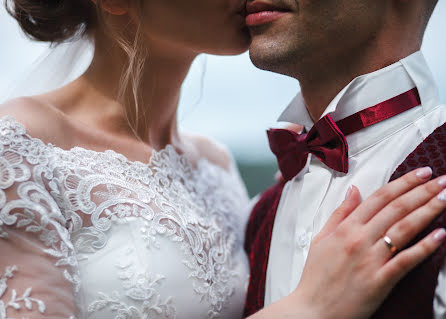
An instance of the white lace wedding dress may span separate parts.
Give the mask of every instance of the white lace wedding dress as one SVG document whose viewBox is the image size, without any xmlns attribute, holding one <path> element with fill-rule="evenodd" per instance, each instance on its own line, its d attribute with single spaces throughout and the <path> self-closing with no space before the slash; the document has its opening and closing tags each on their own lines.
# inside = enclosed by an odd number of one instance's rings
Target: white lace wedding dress
<svg viewBox="0 0 446 319">
<path fill-rule="evenodd" d="M 70 150 L 64 150 L 28 135 L 24 127 L 10 116 L 0 119 L 0 318 L 95 318 L 99 319 L 160 318 L 196 319 L 214 318 L 241 319 L 248 276 L 248 263 L 242 247 L 246 216 L 242 215 L 249 200 L 234 165 L 227 171 L 203 159 L 194 167 L 170 146 L 153 154 L 150 163 L 132 162 L 114 151 L 98 152 L 77 147 Z"/>
</svg>

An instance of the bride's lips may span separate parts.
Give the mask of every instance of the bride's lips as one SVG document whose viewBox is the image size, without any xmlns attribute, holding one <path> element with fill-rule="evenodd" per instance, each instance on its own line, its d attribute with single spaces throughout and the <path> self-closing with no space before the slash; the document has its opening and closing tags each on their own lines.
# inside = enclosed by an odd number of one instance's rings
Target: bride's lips
<svg viewBox="0 0 446 319">
<path fill-rule="evenodd" d="M 281 17 L 290 11 L 283 8 L 280 8 L 269 3 L 257 1 L 252 2 L 247 2 L 246 7 L 247 16 L 246 17 L 246 26 L 255 26 L 265 24 L 273 21 Z"/>
</svg>

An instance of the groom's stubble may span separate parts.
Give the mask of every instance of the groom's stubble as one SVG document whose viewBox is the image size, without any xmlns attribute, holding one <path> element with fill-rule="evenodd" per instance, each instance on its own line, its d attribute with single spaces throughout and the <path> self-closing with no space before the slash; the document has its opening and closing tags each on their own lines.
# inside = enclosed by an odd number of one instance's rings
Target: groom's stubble
<svg viewBox="0 0 446 319">
<path fill-rule="evenodd" d="M 374 71 L 394 63 L 420 49 L 425 27 L 438 0 L 248 0 L 248 2 L 265 2 L 285 10 L 286 14 L 273 22 L 249 28 L 252 38 L 250 56 L 252 61 L 258 68 L 290 76 L 298 79 L 311 117 L 316 121 L 328 104 L 341 89 L 357 76 Z"/>
<path fill-rule="evenodd" d="M 315 74 L 316 66 L 346 59 L 351 55 L 359 53 L 363 47 L 370 44 L 384 26 L 385 20 L 385 11 L 387 7 L 387 0 L 278 0 L 268 0 L 268 2 L 282 6 L 290 10 L 288 15 L 272 23 L 251 28 L 252 40 L 250 51 L 252 62 L 259 68 L 287 75 L 298 78 L 302 74 Z"/>
</svg>

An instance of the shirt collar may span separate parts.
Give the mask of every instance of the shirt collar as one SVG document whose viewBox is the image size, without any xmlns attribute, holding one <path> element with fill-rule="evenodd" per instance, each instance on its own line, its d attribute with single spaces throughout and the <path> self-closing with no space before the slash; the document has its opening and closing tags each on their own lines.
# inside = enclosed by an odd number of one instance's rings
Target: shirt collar
<svg viewBox="0 0 446 319">
<path fill-rule="evenodd" d="M 360 76 L 351 81 L 330 103 L 321 117 L 330 114 L 334 121 L 338 121 L 355 113 L 389 99 L 416 87 L 419 92 L 422 104 L 420 108 L 413 112 L 416 117 L 427 113 L 440 103 L 438 89 L 428 66 L 421 51 L 419 51 L 389 66 L 374 72 Z M 385 135 L 389 135 L 405 126 L 409 120 L 396 122 L 389 119 L 383 122 L 392 123 L 392 129 L 384 126 L 379 123 L 348 136 L 349 150 L 350 155 L 356 153 L 371 143 L 376 142 Z M 281 115 L 278 120 L 303 125 L 308 131 L 314 124 L 306 108 L 303 97 L 300 92 L 292 101 Z M 384 127 L 383 134 L 375 134 L 374 138 L 367 137 L 365 141 L 357 141 L 356 137 L 363 131 L 369 132 Z"/>
<path fill-rule="evenodd" d="M 335 121 L 339 120 L 374 105 L 405 92 L 417 86 L 421 100 L 424 113 L 427 113 L 429 109 L 439 104 L 439 93 L 431 72 L 421 51 L 419 51 L 387 67 L 371 73 L 359 76 L 350 82 L 330 103 L 321 117 L 330 114 Z M 307 111 L 303 95 L 299 92 L 279 117 L 278 121 L 289 122 L 302 125 L 309 129 L 315 124 Z"/>
</svg>

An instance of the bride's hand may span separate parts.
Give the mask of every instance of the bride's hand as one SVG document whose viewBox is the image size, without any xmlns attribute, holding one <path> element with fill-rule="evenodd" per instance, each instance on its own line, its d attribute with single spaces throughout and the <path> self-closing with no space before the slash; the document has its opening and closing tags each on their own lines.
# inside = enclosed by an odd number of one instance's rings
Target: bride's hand
<svg viewBox="0 0 446 319">
<path fill-rule="evenodd" d="M 313 240 L 302 279 L 295 294 L 312 305 L 311 309 L 315 309 L 320 315 L 313 318 L 367 318 L 371 316 L 401 278 L 438 248 L 444 239 L 445 233 L 443 229 L 436 230 L 415 245 L 399 252 L 392 252 L 384 240 L 384 236 L 388 236 L 395 247 L 404 248 L 446 208 L 446 196 L 438 196 L 446 187 L 445 176 L 425 183 L 431 177 L 431 169 L 425 168 L 416 170 L 384 186 L 358 206 L 360 199 L 359 191 L 353 187 L 350 195 L 332 216 L 324 228 Z"/>
<path fill-rule="evenodd" d="M 416 170 L 384 186 L 362 203 L 358 189 L 353 187 L 348 197 L 333 214 L 323 229 L 313 240 L 303 274 L 298 287 L 292 294 L 254 315 L 252 319 L 269 318 L 361 319 L 370 317 L 376 310 L 399 280 L 412 269 L 436 250 L 445 238 L 445 231 L 441 229 L 435 231 L 413 246 L 398 252 L 392 252 L 384 240 L 384 236 L 388 236 L 395 247 L 404 248 L 446 208 L 446 195 L 439 195 L 446 187 L 445 176 L 428 182 L 432 171 L 428 168 Z"/>
</svg>

